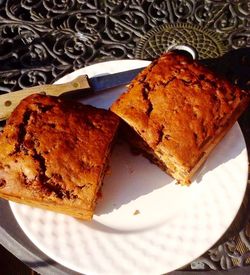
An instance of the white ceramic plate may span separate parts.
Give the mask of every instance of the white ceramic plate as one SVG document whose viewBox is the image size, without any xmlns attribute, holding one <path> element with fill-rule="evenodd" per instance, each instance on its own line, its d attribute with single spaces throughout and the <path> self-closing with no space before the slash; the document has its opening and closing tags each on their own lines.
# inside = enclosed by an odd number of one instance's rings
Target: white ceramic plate
<svg viewBox="0 0 250 275">
<path fill-rule="evenodd" d="M 157 167 L 141 156 L 132 155 L 126 143 L 118 143 L 112 155 L 111 164 L 112 173 L 105 178 L 103 190 L 103 199 L 98 205 L 93 221 L 89 222 L 83 222 L 67 216 L 22 205 L 11 203 L 12 210 L 20 226 L 34 244 L 50 257 L 65 266 L 81 273 L 89 274 L 161 274 L 181 267 L 202 254 L 218 240 L 230 225 L 237 213 L 243 199 L 247 182 L 247 153 L 245 143 L 239 127 L 236 123 L 220 144 L 216 147 L 190 187 L 183 187 L 176 185 L 174 181 Z M 94 75 L 117 72 L 147 65 L 147 61 L 122 60 L 96 64 L 82 69 L 66 76 L 58 82 L 66 82 L 81 74 L 87 73 L 90 77 Z M 87 99 L 83 102 L 107 109 L 126 87 L 120 87 Z"/>
</svg>

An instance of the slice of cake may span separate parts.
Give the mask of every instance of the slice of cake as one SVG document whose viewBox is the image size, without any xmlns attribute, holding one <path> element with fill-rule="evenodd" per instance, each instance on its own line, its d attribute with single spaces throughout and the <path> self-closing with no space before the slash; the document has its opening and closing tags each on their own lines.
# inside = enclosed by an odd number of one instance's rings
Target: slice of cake
<svg viewBox="0 0 250 275">
<path fill-rule="evenodd" d="M 119 118 L 112 112 L 70 101 L 63 100 L 55 97 L 45 96 L 36 94 L 28 97 L 21 102 L 13 112 L 0 136 L 0 197 L 10 200 L 67 214 L 82 219 L 88 220 L 92 218 L 102 183 L 114 138 L 119 124 Z"/>
<path fill-rule="evenodd" d="M 210 152 L 233 125 L 249 103 L 249 95 L 245 92 L 234 86 L 224 79 L 218 76 L 197 62 L 183 55 L 171 52 L 163 55 L 153 62 L 132 81 L 126 93 L 122 94 L 118 100 L 112 105 L 111 110 L 123 119 L 127 123 L 126 134 L 130 142 L 136 147 L 143 151 L 149 158 L 177 180 L 181 184 L 189 184 L 193 175 L 205 160 Z"/>
</svg>

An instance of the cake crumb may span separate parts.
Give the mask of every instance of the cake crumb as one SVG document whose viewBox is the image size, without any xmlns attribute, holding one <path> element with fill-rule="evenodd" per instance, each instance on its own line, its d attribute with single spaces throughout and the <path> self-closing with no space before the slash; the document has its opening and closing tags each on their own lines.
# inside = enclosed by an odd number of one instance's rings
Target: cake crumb
<svg viewBox="0 0 250 275">
<path fill-rule="evenodd" d="M 105 175 L 107 176 L 111 176 L 112 173 L 110 164 L 109 164 L 106 169 L 106 171 Z"/>
<path fill-rule="evenodd" d="M 134 211 L 133 215 L 137 215 L 141 213 L 140 212 L 139 210 L 135 210 L 135 213 Z"/>
<path fill-rule="evenodd" d="M 129 174 L 133 174 L 135 170 L 133 169 L 129 163 L 127 163 L 126 166 L 127 169 Z"/>
<path fill-rule="evenodd" d="M 129 173 L 132 174 L 134 173 L 134 169 L 130 167 L 129 169 Z"/>
</svg>

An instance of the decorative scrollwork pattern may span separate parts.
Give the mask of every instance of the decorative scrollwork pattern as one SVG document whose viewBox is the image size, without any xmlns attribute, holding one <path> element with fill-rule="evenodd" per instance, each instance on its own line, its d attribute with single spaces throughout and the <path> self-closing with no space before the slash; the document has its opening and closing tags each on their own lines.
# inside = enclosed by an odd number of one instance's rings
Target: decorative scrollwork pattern
<svg viewBox="0 0 250 275">
<path fill-rule="evenodd" d="M 176 24 L 164 24 L 159 27 L 153 29 L 146 34 L 139 42 L 135 51 L 135 57 L 142 59 L 153 59 L 159 56 L 163 52 L 173 46 L 180 45 L 187 45 L 192 47 L 196 49 L 199 54 L 199 58 L 203 59 L 210 58 L 214 58 L 218 57 L 222 55 L 227 52 L 227 47 L 223 43 L 221 37 L 216 33 L 208 30 L 204 28 L 200 27 L 187 23 L 178 23 Z"/>
<path fill-rule="evenodd" d="M 209 0 L 205 1 L 183 0 L 173 1 L 153 0 L 133 0 L 119 1 L 105 0 L 101 1 L 91 0 L 60 0 L 56 1 L 42 0 L 37 1 L 31 0 L 9 0 L 0 2 L 0 52 L 1 68 L 0 87 L 2 92 L 10 91 L 40 83 L 49 83 L 67 73 L 92 63 L 115 58 L 118 59 L 139 57 L 144 58 L 152 58 L 156 56 L 152 54 L 147 55 L 139 52 L 143 47 L 139 42 L 148 37 L 148 32 L 154 30 L 160 26 L 162 32 L 163 24 L 175 24 L 179 25 L 184 23 L 195 27 L 198 33 L 202 28 L 208 30 L 207 34 L 212 33 L 218 38 L 213 46 L 207 36 L 201 49 L 203 58 L 210 54 L 206 50 L 206 43 L 214 47 L 214 52 L 219 56 L 227 49 L 236 49 L 249 46 L 250 6 L 246 1 L 215 1 Z M 176 34 L 170 33 L 167 43 L 173 43 L 177 40 L 193 37 L 192 43 L 196 42 L 195 38 L 179 29 Z M 36 78 L 32 81 L 26 81 L 24 75 L 31 70 L 38 72 L 42 69 L 44 75 L 43 80 Z M 161 52 L 163 46 L 155 34 L 153 49 L 144 45 L 144 49 L 150 52 Z M 166 40 L 167 33 L 162 37 Z"/>
</svg>

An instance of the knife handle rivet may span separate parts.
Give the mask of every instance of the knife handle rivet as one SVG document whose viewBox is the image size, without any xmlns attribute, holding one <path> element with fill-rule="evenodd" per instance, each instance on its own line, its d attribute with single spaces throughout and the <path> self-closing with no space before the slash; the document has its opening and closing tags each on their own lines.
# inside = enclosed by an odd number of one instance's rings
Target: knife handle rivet
<svg viewBox="0 0 250 275">
<path fill-rule="evenodd" d="M 7 108 L 8 107 L 13 103 L 9 100 L 8 100 L 7 101 L 6 100 L 4 104 Z"/>
<path fill-rule="evenodd" d="M 73 86 L 74 88 L 78 88 L 79 87 L 79 83 L 75 82 L 74 81 Z"/>
</svg>

